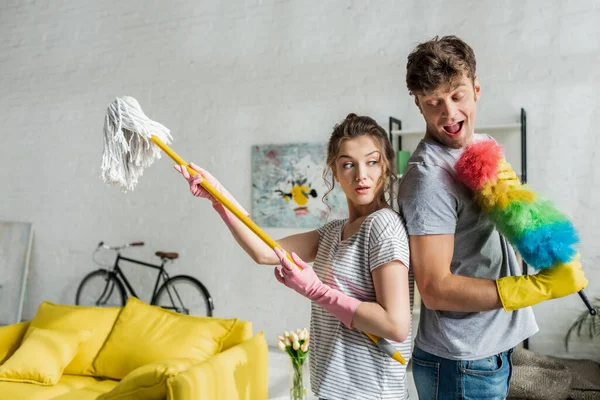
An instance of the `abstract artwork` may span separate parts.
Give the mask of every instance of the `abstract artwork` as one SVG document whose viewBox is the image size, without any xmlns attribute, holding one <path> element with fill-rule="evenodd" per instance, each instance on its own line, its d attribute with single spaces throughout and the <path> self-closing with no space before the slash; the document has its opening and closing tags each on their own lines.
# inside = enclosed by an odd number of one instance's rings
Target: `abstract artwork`
<svg viewBox="0 0 600 400">
<path fill-rule="evenodd" d="M 20 322 L 24 300 L 33 232 L 33 228 L 31 223 L 12 222 L 0 222 L 0 305 L 0 325 L 7 325 Z"/>
<path fill-rule="evenodd" d="M 317 228 L 329 221 L 347 217 L 347 203 L 343 192 L 337 183 L 332 192 L 326 197 L 326 205 L 322 200 L 324 194 L 329 190 L 323 179 L 323 175 L 326 159 L 326 143 L 299 143 L 295 144 L 271 145 L 255 145 L 252 149 L 252 220 L 261 227 L 305 228 Z"/>
</svg>

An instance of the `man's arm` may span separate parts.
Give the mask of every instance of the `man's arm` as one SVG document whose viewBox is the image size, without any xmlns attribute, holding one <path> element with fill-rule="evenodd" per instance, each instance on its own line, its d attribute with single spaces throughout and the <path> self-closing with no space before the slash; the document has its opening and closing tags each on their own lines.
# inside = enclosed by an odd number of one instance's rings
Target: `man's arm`
<svg viewBox="0 0 600 400">
<path fill-rule="evenodd" d="M 441 234 L 439 235 L 413 235 L 409 236 L 411 259 L 411 264 L 419 291 L 425 306 L 432 310 L 467 312 L 477 312 L 498 309 L 502 307 L 495 280 L 462 276 L 451 273 L 450 268 L 454 246 L 454 234 Z"/>
</svg>

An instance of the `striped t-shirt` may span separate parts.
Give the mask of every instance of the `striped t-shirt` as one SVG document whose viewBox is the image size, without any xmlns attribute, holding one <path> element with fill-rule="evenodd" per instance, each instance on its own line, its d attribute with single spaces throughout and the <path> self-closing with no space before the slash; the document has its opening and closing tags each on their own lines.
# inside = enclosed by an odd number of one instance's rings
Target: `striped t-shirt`
<svg viewBox="0 0 600 400">
<path fill-rule="evenodd" d="M 311 389 L 317 396 L 328 400 L 369 399 L 403 399 L 407 397 L 406 382 L 406 365 L 400 364 L 381 351 L 363 332 L 348 328 L 316 303 L 312 303 L 311 311 L 309 364 L 311 375 Z M 358 232 L 341 241 L 344 226 L 347 220 L 333 220 L 317 230 L 320 236 L 317 254 L 313 266 L 314 271 L 323 283 L 361 301 L 376 302 L 376 294 L 371 274 L 374 269 L 395 259 L 409 267 L 409 252 L 408 239 L 401 216 L 390 208 L 376 211 L 365 218 Z M 411 354 L 411 333 L 403 343 L 391 342 L 408 362 Z M 410 273 L 410 302 L 412 311 L 414 281 Z"/>
</svg>

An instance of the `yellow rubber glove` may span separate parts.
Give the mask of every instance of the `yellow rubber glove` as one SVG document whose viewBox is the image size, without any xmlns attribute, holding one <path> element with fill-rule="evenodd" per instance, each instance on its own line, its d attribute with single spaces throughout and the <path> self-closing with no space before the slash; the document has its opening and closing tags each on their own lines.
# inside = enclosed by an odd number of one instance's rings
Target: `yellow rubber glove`
<svg viewBox="0 0 600 400">
<path fill-rule="evenodd" d="M 578 292 L 583 289 L 588 285 L 588 281 L 585 277 L 578 258 L 566 264 L 558 264 L 557 266 L 541 270 L 538 274 L 534 275 L 518 276 L 510 276 L 501 278 L 496 281 L 498 291 L 503 307 L 506 311 L 510 311 L 534 305 L 547 300 L 559 298 Z"/>
</svg>

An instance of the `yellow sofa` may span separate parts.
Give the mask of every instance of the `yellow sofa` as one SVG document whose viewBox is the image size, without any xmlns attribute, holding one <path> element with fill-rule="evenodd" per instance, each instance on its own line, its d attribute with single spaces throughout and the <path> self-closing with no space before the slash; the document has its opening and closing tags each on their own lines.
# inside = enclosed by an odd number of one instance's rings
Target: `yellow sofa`
<svg viewBox="0 0 600 400">
<path fill-rule="evenodd" d="M 187 316 L 147 304 L 131 296 L 123 308 L 87 307 L 42 303 L 32 320 L 0 328 L 0 400 L 92 400 L 199 400 L 203 399 L 218 400 L 262 400 L 268 397 L 268 377 L 267 344 L 262 332 L 253 336 L 251 323 L 237 319 Z"/>
</svg>

